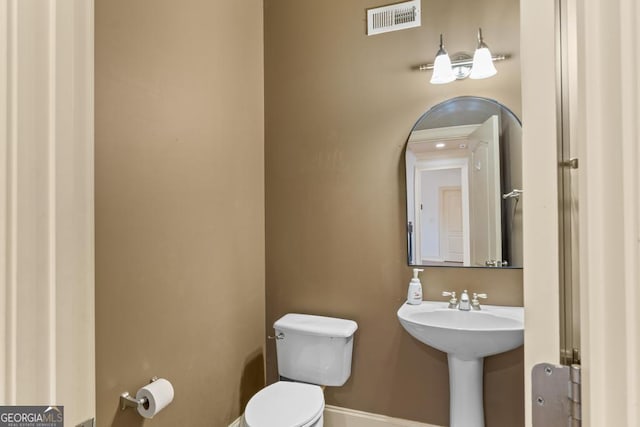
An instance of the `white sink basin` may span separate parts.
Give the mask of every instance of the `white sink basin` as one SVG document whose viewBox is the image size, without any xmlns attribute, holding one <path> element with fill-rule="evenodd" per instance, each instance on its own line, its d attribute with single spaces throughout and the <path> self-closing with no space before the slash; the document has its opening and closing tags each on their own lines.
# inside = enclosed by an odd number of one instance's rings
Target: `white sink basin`
<svg viewBox="0 0 640 427">
<path fill-rule="evenodd" d="M 403 304 L 397 313 L 400 322 L 407 332 L 423 343 L 447 353 L 450 383 L 450 427 L 484 427 L 483 396 L 483 357 L 515 349 L 524 343 L 524 307 L 482 305 L 482 310 L 463 311 L 449 308 L 447 302 L 423 301 L 421 305 Z"/>
<path fill-rule="evenodd" d="M 514 349 L 523 344 L 524 318 L 524 307 L 514 307 L 483 305 L 482 310 L 463 311 L 448 308 L 448 303 L 440 302 L 424 301 L 421 305 L 402 304 L 397 314 L 401 324 L 413 337 L 424 343 L 441 351 L 452 354 L 464 359 L 480 358 Z"/>
</svg>

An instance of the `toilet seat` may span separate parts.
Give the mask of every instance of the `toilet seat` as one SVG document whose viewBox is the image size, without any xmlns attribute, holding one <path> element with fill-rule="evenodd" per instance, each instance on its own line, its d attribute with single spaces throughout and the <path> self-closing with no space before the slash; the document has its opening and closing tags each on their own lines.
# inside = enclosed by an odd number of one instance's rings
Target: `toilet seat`
<svg viewBox="0 0 640 427">
<path fill-rule="evenodd" d="M 304 427 L 312 425 L 322 416 L 324 408 L 324 398 L 322 390 L 319 386 L 310 384 L 280 381 L 263 389 L 251 398 L 246 407 L 244 418 L 246 427 Z"/>
</svg>

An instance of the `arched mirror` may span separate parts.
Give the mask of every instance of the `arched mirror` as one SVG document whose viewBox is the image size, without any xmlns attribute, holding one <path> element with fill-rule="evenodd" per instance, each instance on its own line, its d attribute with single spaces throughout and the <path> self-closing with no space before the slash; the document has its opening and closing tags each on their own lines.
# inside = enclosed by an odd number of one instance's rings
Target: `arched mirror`
<svg viewBox="0 0 640 427">
<path fill-rule="evenodd" d="M 522 133 L 521 122 L 510 109 L 495 101 L 487 98 L 465 96 L 451 99 L 436 105 L 420 117 L 410 133 L 405 153 L 406 165 L 408 265 L 468 267 L 522 267 L 522 212 L 524 195 L 522 185 Z"/>
</svg>

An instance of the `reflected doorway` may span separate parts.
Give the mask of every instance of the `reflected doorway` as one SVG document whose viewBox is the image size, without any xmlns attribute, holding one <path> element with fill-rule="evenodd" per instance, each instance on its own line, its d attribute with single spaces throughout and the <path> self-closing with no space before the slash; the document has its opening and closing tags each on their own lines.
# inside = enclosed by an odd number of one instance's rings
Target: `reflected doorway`
<svg viewBox="0 0 640 427">
<path fill-rule="evenodd" d="M 470 262 L 469 186 L 468 171 L 468 162 L 466 158 L 457 158 L 439 159 L 421 159 L 415 166 L 415 179 L 414 186 L 415 190 L 416 246 L 416 258 L 424 265 L 442 265 L 461 266 Z"/>
<path fill-rule="evenodd" d="M 413 186 L 413 198 L 408 199 L 408 208 L 413 207 L 413 213 L 408 216 L 415 218 L 415 247 L 409 251 L 415 254 L 414 262 L 423 265 L 479 266 L 502 264 L 502 229 L 499 130 L 499 120 L 496 114 L 479 124 L 456 126 L 412 132 L 407 150 L 408 195 Z"/>
</svg>

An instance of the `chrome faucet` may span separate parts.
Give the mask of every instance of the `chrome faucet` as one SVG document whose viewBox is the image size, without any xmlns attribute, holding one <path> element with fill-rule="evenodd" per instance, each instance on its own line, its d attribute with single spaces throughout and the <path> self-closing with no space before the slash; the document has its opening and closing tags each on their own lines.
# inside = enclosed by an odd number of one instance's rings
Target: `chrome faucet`
<svg viewBox="0 0 640 427">
<path fill-rule="evenodd" d="M 473 297 L 471 301 L 471 305 L 474 311 L 475 310 L 481 310 L 479 299 L 485 299 L 488 297 L 486 293 L 473 293 Z"/>
<path fill-rule="evenodd" d="M 453 309 L 457 308 L 458 306 L 458 301 L 456 297 L 456 293 L 455 291 L 451 292 L 447 291 L 443 291 L 441 296 L 450 296 L 449 304 L 448 308 Z"/>
<path fill-rule="evenodd" d="M 469 298 L 468 290 L 464 290 L 460 296 L 459 301 L 456 297 L 456 292 L 450 291 L 443 291 L 441 296 L 450 296 L 448 309 L 457 309 L 463 311 L 477 310 L 481 310 L 479 299 L 485 299 L 488 297 L 486 293 L 473 293 L 472 299 Z"/>
<path fill-rule="evenodd" d="M 460 303 L 459 301 L 458 309 L 463 311 L 467 311 L 471 310 L 471 306 L 469 296 L 467 290 L 464 290 L 460 296 Z"/>
</svg>

